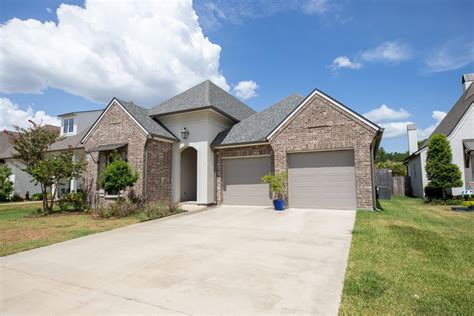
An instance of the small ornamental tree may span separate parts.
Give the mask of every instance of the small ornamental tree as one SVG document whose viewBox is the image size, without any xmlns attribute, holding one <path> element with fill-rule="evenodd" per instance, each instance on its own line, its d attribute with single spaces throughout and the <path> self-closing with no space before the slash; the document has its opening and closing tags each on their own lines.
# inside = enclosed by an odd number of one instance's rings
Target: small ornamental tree
<svg viewBox="0 0 474 316">
<path fill-rule="evenodd" d="M 446 199 L 446 189 L 454 187 L 459 187 L 463 185 L 461 174 L 459 167 L 452 163 L 452 156 L 451 147 L 445 135 L 437 134 L 430 139 L 427 155 L 426 164 L 426 169 L 427 177 L 429 181 L 427 187 L 438 189 L 442 189 L 443 199 Z"/>
<path fill-rule="evenodd" d="M 114 154 L 111 161 L 105 168 L 102 172 L 99 177 L 99 183 L 102 188 L 106 191 L 114 191 L 118 192 L 116 196 L 120 197 L 120 191 L 132 186 L 138 181 L 139 175 L 137 171 L 132 170 L 131 166 L 118 155 L 118 154 Z"/>
<path fill-rule="evenodd" d="M 9 178 L 12 173 L 11 174 L 11 169 L 6 166 L 2 166 L 4 167 L 0 167 L 0 201 L 7 201 L 9 200 L 14 189 L 13 184 L 13 183 Z"/>
<path fill-rule="evenodd" d="M 272 192 L 274 199 L 286 199 L 287 192 L 287 188 L 286 184 L 287 182 L 288 176 L 287 172 L 282 172 L 280 173 L 274 174 L 270 173 L 262 177 L 261 180 L 262 182 L 270 185 L 270 191 Z"/>
<path fill-rule="evenodd" d="M 11 142 L 15 151 L 14 157 L 19 159 L 25 166 L 22 170 L 29 174 L 33 178 L 32 182 L 40 185 L 42 193 L 43 205 L 43 210 L 46 214 L 52 212 L 54 204 L 54 199 L 62 181 L 70 179 L 75 177 L 79 177 L 85 168 L 85 164 L 81 162 L 74 162 L 72 158 L 73 154 L 72 147 L 57 154 L 48 153 L 49 146 L 60 139 L 58 132 L 45 126 L 41 126 L 29 120 L 31 126 L 28 128 L 15 127 L 17 133 L 12 133 L 6 132 L 10 137 Z M 48 202 L 48 194 L 50 194 L 51 198 Z"/>
</svg>

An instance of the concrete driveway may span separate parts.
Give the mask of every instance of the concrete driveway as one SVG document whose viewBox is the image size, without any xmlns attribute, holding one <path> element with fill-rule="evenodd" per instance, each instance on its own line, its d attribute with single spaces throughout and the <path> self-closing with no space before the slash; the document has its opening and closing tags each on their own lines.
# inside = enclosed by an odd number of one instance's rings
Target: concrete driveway
<svg viewBox="0 0 474 316">
<path fill-rule="evenodd" d="M 1 258 L 0 314 L 38 313 L 49 314 L 158 313 L 206 314 L 279 313 L 313 313 L 336 314 L 339 305 L 355 216 L 355 211 L 291 209 L 280 213 L 264 207 L 232 206 L 220 206 L 208 210 L 134 225 Z"/>
</svg>

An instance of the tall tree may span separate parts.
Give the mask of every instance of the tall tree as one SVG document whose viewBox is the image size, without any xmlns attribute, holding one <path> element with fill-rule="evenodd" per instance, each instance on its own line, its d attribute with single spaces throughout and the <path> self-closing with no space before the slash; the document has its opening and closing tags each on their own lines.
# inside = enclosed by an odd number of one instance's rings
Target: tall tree
<svg viewBox="0 0 474 316">
<path fill-rule="evenodd" d="M 429 181 L 427 186 L 433 188 L 442 189 L 443 197 L 445 200 L 446 196 L 446 189 L 456 187 L 461 187 L 463 184 L 459 167 L 452 163 L 452 153 L 450 144 L 445 135 L 439 134 L 435 134 L 430 140 L 428 148 L 426 163 L 426 169 L 427 177 Z"/>
<path fill-rule="evenodd" d="M 25 166 L 22 170 L 29 174 L 32 178 L 35 184 L 39 184 L 42 192 L 43 200 L 43 211 L 47 213 L 52 212 L 54 204 L 54 198 L 61 182 L 81 175 L 85 168 L 85 164 L 81 162 L 74 162 L 72 147 L 57 154 L 48 153 L 49 146 L 60 139 L 58 132 L 45 126 L 39 125 L 30 120 L 30 126 L 26 128 L 15 127 L 17 133 L 9 133 L 12 144 L 15 151 L 14 157 L 19 159 Z M 48 194 L 52 195 L 48 201 Z"/>
</svg>

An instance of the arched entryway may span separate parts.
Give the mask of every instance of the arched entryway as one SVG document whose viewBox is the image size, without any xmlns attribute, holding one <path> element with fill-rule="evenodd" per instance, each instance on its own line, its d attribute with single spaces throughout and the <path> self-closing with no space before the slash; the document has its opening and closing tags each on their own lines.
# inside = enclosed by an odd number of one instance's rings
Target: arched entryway
<svg viewBox="0 0 474 316">
<path fill-rule="evenodd" d="M 197 150 L 191 147 L 188 147 L 181 152 L 181 161 L 180 194 L 180 201 L 197 201 Z"/>
</svg>

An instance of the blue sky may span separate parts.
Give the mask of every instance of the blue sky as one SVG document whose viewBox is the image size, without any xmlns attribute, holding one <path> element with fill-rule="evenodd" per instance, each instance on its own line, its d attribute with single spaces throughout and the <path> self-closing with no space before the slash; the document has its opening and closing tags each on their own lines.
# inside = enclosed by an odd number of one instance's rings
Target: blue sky
<svg viewBox="0 0 474 316">
<path fill-rule="evenodd" d="M 474 28 L 470 22 L 474 11 L 474 1 L 331 1 L 327 0 L 251 1 L 200 1 L 163 5 L 149 2 L 129 3 L 107 1 L 104 5 L 94 1 L 51 1 L 1 0 L 2 56 L 0 67 L 2 110 L 0 125 L 6 127 L 26 117 L 44 118 L 73 110 L 101 109 L 114 95 L 144 106 L 151 106 L 209 77 L 258 111 L 294 92 L 306 95 L 314 88 L 320 89 L 346 105 L 387 127 L 382 146 L 391 151 L 406 151 L 405 124 L 413 121 L 419 128 L 419 138 L 425 137 L 461 95 L 461 74 L 474 72 Z M 60 6 L 64 3 L 80 7 Z"/>
</svg>

